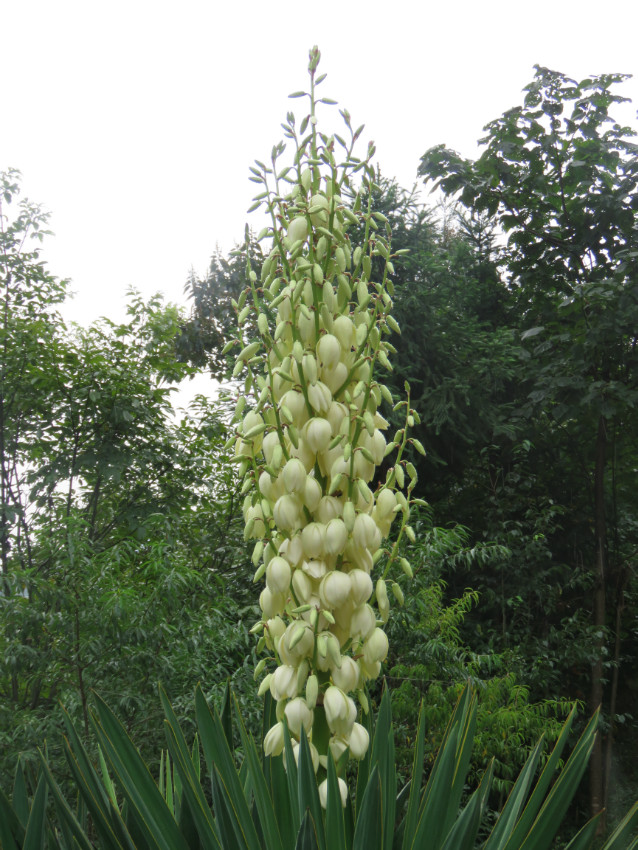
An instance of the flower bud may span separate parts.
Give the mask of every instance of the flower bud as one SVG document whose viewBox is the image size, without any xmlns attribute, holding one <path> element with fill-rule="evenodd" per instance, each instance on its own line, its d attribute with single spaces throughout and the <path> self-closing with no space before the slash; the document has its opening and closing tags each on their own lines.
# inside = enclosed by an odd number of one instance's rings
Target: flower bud
<svg viewBox="0 0 638 850">
<path fill-rule="evenodd" d="M 317 382 L 318 372 L 317 362 L 314 356 L 307 353 L 303 355 L 302 364 L 302 368 L 305 379 L 308 384 L 312 385 Z"/>
<path fill-rule="evenodd" d="M 312 582 L 308 575 L 302 570 L 296 569 L 292 577 L 292 586 L 297 600 L 300 605 L 309 604 L 313 594 Z"/>
<path fill-rule="evenodd" d="M 315 320 L 308 310 L 307 316 L 302 312 L 299 313 L 297 320 L 297 324 L 300 336 L 304 344 L 308 346 L 313 346 L 316 339 Z"/>
<path fill-rule="evenodd" d="M 307 678 L 305 691 L 307 704 L 310 709 L 314 709 L 317 700 L 318 692 L 318 681 L 317 676 L 313 674 Z"/>
<path fill-rule="evenodd" d="M 286 559 L 291 566 L 297 566 L 301 562 L 303 555 L 303 549 L 300 532 L 290 538 L 283 541 L 279 547 L 279 554 Z"/>
<path fill-rule="evenodd" d="M 316 226 L 325 226 L 328 224 L 329 212 L 329 200 L 322 194 L 316 194 L 311 197 L 309 211 L 312 224 Z"/>
<path fill-rule="evenodd" d="M 356 516 L 355 509 L 353 502 L 347 501 L 344 506 L 343 511 L 343 519 L 346 526 L 348 532 L 352 532 Z"/>
<path fill-rule="evenodd" d="M 339 361 L 333 369 L 322 369 L 322 372 L 321 376 L 323 381 L 333 395 L 343 386 L 347 379 L 348 375 L 348 370 L 345 364 Z"/>
<path fill-rule="evenodd" d="M 354 525 L 352 534 L 354 543 L 361 548 L 367 548 L 374 551 L 377 549 L 381 541 L 381 536 L 376 524 L 370 515 L 363 513 L 357 515 Z"/>
<path fill-rule="evenodd" d="M 288 247 L 291 247 L 294 243 L 307 238 L 308 234 L 308 224 L 305 216 L 298 216 L 293 218 L 288 227 L 287 236 Z"/>
<path fill-rule="evenodd" d="M 267 756 L 277 756 L 281 754 L 284 748 L 284 727 L 282 721 L 276 724 L 269 730 L 264 739 L 264 754 Z"/>
<path fill-rule="evenodd" d="M 258 690 L 258 697 L 264 696 L 266 692 L 270 689 L 270 683 L 272 678 L 272 674 L 267 674 L 264 678 L 260 684 Z"/>
<path fill-rule="evenodd" d="M 341 658 L 339 640 L 332 632 L 324 631 L 317 636 L 317 665 L 319 669 L 325 672 L 334 668 L 338 669 L 341 665 Z"/>
<path fill-rule="evenodd" d="M 307 192 L 311 186 L 312 178 L 312 174 L 310 169 L 306 168 L 301 172 L 300 179 L 303 189 Z"/>
<path fill-rule="evenodd" d="M 279 642 L 278 647 L 279 654 L 284 664 L 295 667 L 304 658 L 313 652 L 314 646 L 314 635 L 312 630 L 308 624 L 302 620 L 294 620 L 288 627 Z"/>
<path fill-rule="evenodd" d="M 376 584 L 376 599 L 379 612 L 384 623 L 387 622 L 389 615 L 389 602 L 386 584 L 383 579 L 379 579 Z"/>
<path fill-rule="evenodd" d="M 304 398 L 302 393 L 293 389 L 289 389 L 282 397 L 279 404 L 280 411 L 285 406 L 291 413 L 293 423 L 296 427 L 301 428 L 307 419 L 307 412 Z"/>
<path fill-rule="evenodd" d="M 315 746 L 309 741 L 309 749 L 314 772 L 316 773 L 320 765 L 320 756 Z M 293 740 L 292 746 L 293 754 L 295 759 L 295 763 L 298 765 L 299 760 L 300 744 Z M 286 767 L 285 760 L 285 752 L 284 755 L 284 767 Z"/>
<path fill-rule="evenodd" d="M 379 493 L 376 500 L 375 510 L 380 517 L 385 517 L 392 514 L 397 503 L 396 497 L 393 491 L 388 488 L 384 488 Z"/>
<path fill-rule="evenodd" d="M 336 765 L 348 748 L 348 743 L 343 738 L 332 736 L 329 741 L 329 748 Z M 327 758 L 326 760 L 326 768 L 327 766 Z"/>
<path fill-rule="evenodd" d="M 353 323 L 349 316 L 343 315 L 334 320 L 333 329 L 333 333 L 337 338 L 344 353 L 350 352 L 354 344 L 355 338 L 355 331 Z"/>
<path fill-rule="evenodd" d="M 270 619 L 266 622 L 266 625 L 265 633 L 272 645 L 272 647 L 276 649 L 278 641 L 284 633 L 286 628 L 284 621 L 278 616 Z"/>
</svg>

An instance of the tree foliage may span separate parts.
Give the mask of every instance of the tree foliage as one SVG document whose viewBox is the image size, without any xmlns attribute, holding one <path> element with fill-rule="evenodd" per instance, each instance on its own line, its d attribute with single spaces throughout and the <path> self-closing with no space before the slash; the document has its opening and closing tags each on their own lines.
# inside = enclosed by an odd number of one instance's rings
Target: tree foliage
<svg viewBox="0 0 638 850">
<path fill-rule="evenodd" d="M 507 286 L 515 303 L 515 326 L 521 342 L 523 396 L 518 399 L 518 413 L 537 445 L 544 443 L 544 485 L 563 493 L 565 536 L 572 548 L 562 547 L 562 559 L 585 567 L 589 611 L 597 636 L 591 659 L 590 705 L 606 700 L 613 728 L 617 700 L 625 595 L 633 568 L 635 540 L 628 545 L 624 517 L 636 509 L 635 499 L 624 486 L 626 463 L 636 444 L 635 409 L 638 398 L 636 347 L 638 322 L 638 146 L 632 141 L 633 131 L 616 123 L 609 112 L 622 98 L 611 91 L 625 76 L 605 75 L 578 82 L 537 65 L 535 80 L 526 89 L 525 103 L 487 125 L 483 154 L 474 163 L 441 146 L 429 150 L 421 160 L 420 174 L 472 210 L 489 215 L 507 235 Z M 595 747 L 591 773 L 591 806 L 597 812 L 606 803 L 613 734 L 608 732 L 606 766 L 600 736 Z M 615 669 L 607 689 L 605 665 L 611 659 Z M 551 433 L 551 446 L 543 438 Z"/>
<path fill-rule="evenodd" d="M 35 748 L 61 723 L 60 700 L 87 731 L 91 688 L 110 696 L 148 744 L 156 747 L 161 731 L 149 723 L 150 705 L 156 702 L 156 684 L 160 678 L 179 706 L 189 704 L 195 684 L 201 680 L 213 687 L 209 671 L 241 678 L 248 645 L 247 631 L 241 627 L 240 594 L 233 600 L 224 591 L 245 570 L 237 512 L 238 496 L 235 477 L 224 449 L 225 429 L 219 409 L 202 397 L 189 414 L 175 415 L 170 404 L 171 391 L 193 369 L 175 359 L 175 341 L 182 321 L 178 311 L 155 298 L 146 303 L 131 294 L 127 320 L 119 326 L 104 319 L 86 329 L 66 327 L 55 308 L 66 295 L 66 285 L 49 274 L 28 241 L 42 233 L 46 217 L 39 208 L 22 200 L 12 215 L 19 192 L 18 174 L 3 175 L 2 280 L 2 324 L 0 330 L 0 466 L 2 535 L 2 588 L 0 592 L 0 774 L 13 772 L 16 751 L 35 759 Z"/>
</svg>

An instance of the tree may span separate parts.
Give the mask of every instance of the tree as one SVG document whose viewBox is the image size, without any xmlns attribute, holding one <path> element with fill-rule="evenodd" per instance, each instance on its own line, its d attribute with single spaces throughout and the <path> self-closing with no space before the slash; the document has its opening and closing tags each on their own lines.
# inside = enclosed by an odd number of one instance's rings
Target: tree
<svg viewBox="0 0 638 850">
<path fill-rule="evenodd" d="M 24 509 L 26 480 L 24 458 L 39 420 L 49 403 L 47 396 L 54 376 L 50 367 L 51 353 L 59 347 L 59 319 L 54 308 L 65 298 L 66 284 L 50 275 L 40 260 L 37 245 L 48 232 L 45 228 L 48 217 L 41 207 L 24 199 L 19 201 L 15 215 L 12 206 L 20 192 L 20 174 L 16 169 L 0 173 L 0 433 L 0 556 L 5 593 L 13 548 L 17 548 L 19 562 L 24 566 L 30 562 L 27 527 L 29 519 Z"/>
<path fill-rule="evenodd" d="M 531 372 L 521 415 L 542 420 L 555 433 L 566 433 L 582 465 L 578 480 L 591 503 L 590 524 L 580 522 L 574 546 L 589 567 L 592 583 L 590 603 L 593 623 L 599 637 L 591 674 L 590 702 L 593 707 L 606 700 L 613 725 L 617 694 L 622 609 L 636 542 L 618 548 L 619 535 L 610 533 L 610 517 L 617 522 L 618 473 L 623 469 L 614 462 L 612 482 L 608 474 L 610 454 L 617 459 L 636 445 L 635 407 L 638 402 L 636 334 L 638 320 L 638 148 L 631 140 L 633 131 L 614 122 L 609 109 L 624 99 L 610 90 L 624 75 L 605 75 L 577 82 L 537 65 L 535 79 L 527 88 L 524 103 L 488 125 L 484 152 L 474 163 L 441 146 L 429 150 L 422 159 L 419 174 L 449 195 L 457 196 L 470 209 L 490 215 L 508 236 L 507 251 L 509 286 L 520 316 L 519 329 Z M 595 813 L 605 805 L 609 788 L 604 763 L 611 764 L 612 730 L 608 733 L 606 758 L 599 735 L 591 766 L 591 807 Z M 611 621 L 616 634 L 615 673 L 605 694 L 606 629 Z"/>
<path fill-rule="evenodd" d="M 207 275 L 199 279 L 192 270 L 185 286 L 185 293 L 192 302 L 190 314 L 182 324 L 180 334 L 176 341 L 178 357 L 200 368 L 207 368 L 212 376 L 219 379 L 228 378 L 230 359 L 221 353 L 225 343 L 231 338 L 236 316 L 232 301 L 238 299 L 244 285 L 246 263 L 248 259 L 259 274 L 263 260 L 263 255 L 259 244 L 247 229 L 245 245 L 236 248 L 227 258 L 218 248 L 212 257 Z"/>
<path fill-rule="evenodd" d="M 46 218 L 36 206 L 22 201 L 14 218 L 9 217 L 20 188 L 16 172 L 3 176 L 2 283 L 2 324 L 0 328 L 0 461 L 3 533 L 0 626 L 0 775 L 13 771 L 17 751 L 36 759 L 35 749 L 61 722 L 60 700 L 87 732 L 91 688 L 115 698 L 130 725 L 147 729 L 146 745 L 155 749 L 160 736 L 146 723 L 160 677 L 179 705 L 187 706 L 197 681 L 205 682 L 213 668 L 241 678 L 249 637 L 240 622 L 240 602 L 225 594 L 225 584 L 238 585 L 249 569 L 237 541 L 242 539 L 236 478 L 223 447 L 226 437 L 222 408 L 200 397 L 192 411 L 179 416 L 171 409 L 170 396 L 176 383 L 193 370 L 175 358 L 175 342 L 182 320 L 180 312 L 155 297 L 147 303 L 133 293 L 123 325 L 102 320 L 86 329 L 68 329 L 54 309 L 65 295 L 65 284 L 52 277 L 27 245 L 31 232 L 41 233 Z"/>
</svg>

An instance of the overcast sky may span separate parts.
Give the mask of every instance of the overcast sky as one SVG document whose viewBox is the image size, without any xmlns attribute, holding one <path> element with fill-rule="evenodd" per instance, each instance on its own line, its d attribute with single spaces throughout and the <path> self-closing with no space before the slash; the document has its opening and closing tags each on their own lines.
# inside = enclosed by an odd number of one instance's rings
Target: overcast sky
<svg viewBox="0 0 638 850">
<path fill-rule="evenodd" d="M 350 110 L 354 122 L 367 124 L 363 139 L 375 139 L 381 171 L 409 187 L 414 182 L 419 158 L 429 146 L 442 142 L 472 157 L 484 125 L 521 101 L 521 89 L 532 79 L 535 62 L 577 78 L 608 72 L 638 73 L 638 3 L 634 0 L 561 0 L 456 2 L 349 0 L 221 3 L 217 0 L 108 0 L 4 0 L 2 7 L 2 74 L 0 168 L 15 167 L 23 171 L 26 194 L 51 210 L 54 234 L 45 251 L 53 274 L 71 278 L 76 297 L 65 316 L 86 323 L 103 314 L 121 319 L 126 288 L 134 286 L 146 294 L 161 290 L 169 300 L 183 303 L 183 286 L 190 267 L 203 274 L 217 243 L 226 251 L 242 236 L 255 184 L 248 182 L 248 167 L 255 158 L 267 159 L 287 110 L 300 108 L 301 101 L 288 101 L 287 94 L 306 85 L 307 50 L 316 42 L 322 51 L 321 70 L 329 74 L 322 91 Z M 634 78 L 620 89 L 635 103 L 620 116 L 637 127 L 638 81 Z"/>
</svg>

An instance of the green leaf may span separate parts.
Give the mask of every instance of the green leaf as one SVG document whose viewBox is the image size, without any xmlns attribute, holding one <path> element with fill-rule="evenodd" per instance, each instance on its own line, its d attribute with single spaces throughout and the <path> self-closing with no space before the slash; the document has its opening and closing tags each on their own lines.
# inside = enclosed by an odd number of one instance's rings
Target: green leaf
<svg viewBox="0 0 638 850">
<path fill-rule="evenodd" d="M 346 850 L 346 843 L 344 815 L 336 770 L 331 751 L 328 751 L 327 785 L 326 828 L 326 847 L 330 850 Z"/>
<path fill-rule="evenodd" d="M 149 846 L 158 850 L 189 850 L 185 841 L 146 765 L 141 758 L 125 730 L 103 700 L 96 695 L 97 720 L 93 723 L 96 735 L 106 758 L 129 805 L 131 814 Z"/>
<path fill-rule="evenodd" d="M 304 816 L 295 845 L 295 850 L 319 850 L 315 824 L 309 810 Z"/>
<path fill-rule="evenodd" d="M 425 716 L 424 703 L 422 699 L 420 709 L 418 726 L 410 782 L 410 789 L 407 814 L 404 819 L 402 849 L 407 850 L 412 846 L 418 818 L 424 760 L 425 728 Z"/>
<path fill-rule="evenodd" d="M 222 723 L 217 712 L 209 707 L 199 686 L 196 693 L 196 714 L 199 732 L 209 773 L 214 770 L 218 772 L 220 781 L 220 799 L 228 798 L 234 815 L 244 832 L 244 839 L 249 850 L 262 850 L 251 816 L 250 811 L 239 776 L 237 772 Z"/>
<path fill-rule="evenodd" d="M 513 847 L 518 847 L 522 842 L 523 838 L 530 829 L 544 800 L 554 776 L 564 749 L 567 744 L 570 730 L 576 714 L 576 707 L 574 706 L 563 726 L 561 732 L 534 788 L 519 820 L 511 832 L 508 843 Z"/>
<path fill-rule="evenodd" d="M 444 830 L 448 817 L 448 809 L 452 783 L 454 775 L 459 725 L 455 724 L 446 737 L 445 742 L 438 755 L 424 792 L 413 844 L 414 848 L 428 847 L 428 850 L 438 850 L 442 845 L 446 835 Z"/>
<path fill-rule="evenodd" d="M 227 678 L 225 687 L 221 713 L 220 717 L 225 736 L 232 754 L 234 751 L 232 719 L 232 702 L 230 686 L 230 680 Z"/>
<path fill-rule="evenodd" d="M 213 816 L 200 783 L 199 778 L 188 747 L 176 717 L 164 691 L 160 687 L 160 696 L 166 717 L 166 732 L 169 750 L 182 782 L 182 794 L 186 797 L 195 828 L 204 848 L 221 848 Z"/>
<path fill-rule="evenodd" d="M 595 838 L 601 817 L 604 812 L 600 812 L 588 821 L 579 831 L 569 843 L 564 850 L 589 850 Z M 623 850 L 626 850 L 625 845 L 623 845 Z"/>
<path fill-rule="evenodd" d="M 356 819 L 364 797 L 371 769 L 372 747 L 369 747 L 364 757 L 359 763 L 357 771 L 357 779 L 354 812 L 354 816 Z M 367 714 L 365 712 L 362 717 L 362 724 L 368 731 L 370 743 L 375 740 L 375 722 L 372 710 L 369 710 Z M 369 694 L 365 694 L 369 699 Z"/>
<path fill-rule="evenodd" d="M 63 715 L 69 738 L 64 744 L 65 757 L 78 788 L 79 793 L 92 817 L 98 835 L 105 848 L 112 850 L 123 848 L 127 850 L 135 850 L 135 844 L 130 835 L 126 823 L 117 806 L 113 806 L 91 763 L 84 747 L 68 715 L 65 711 Z"/>
<path fill-rule="evenodd" d="M 457 816 L 460 801 L 473 744 L 473 735 L 476 713 L 476 699 L 469 687 L 465 687 L 455 707 L 422 797 L 419 812 L 419 821 L 416 829 L 414 843 L 417 847 L 427 838 L 429 848 L 436 850 L 443 843 Z"/>
<path fill-rule="evenodd" d="M 514 785 L 492 831 L 485 844 L 484 850 L 494 850 L 505 845 L 516 825 L 521 810 L 527 798 L 530 786 L 533 780 L 542 750 L 543 738 L 541 738 L 536 745 L 518 776 Z"/>
<path fill-rule="evenodd" d="M 319 850 L 324 850 L 326 846 L 322 809 L 319 798 L 316 776 L 314 770 L 309 745 L 305 731 L 302 727 L 300 736 L 299 749 L 298 776 L 299 810 L 301 814 L 309 810 L 314 822 Z"/>
<path fill-rule="evenodd" d="M 443 850 L 473 850 L 480 825 L 485 811 L 492 780 L 494 765 L 493 760 L 482 778 L 480 785 L 472 795 L 467 805 L 459 815 L 449 833 L 443 846 Z"/>
<path fill-rule="evenodd" d="M 254 740 L 247 733 L 237 705 L 236 709 L 239 719 L 239 727 L 245 758 L 248 763 L 252 784 L 255 803 L 259 816 L 260 824 L 265 837 L 268 850 L 283 850 L 283 846 L 273 802 L 269 792 L 261 763 Z"/>
<path fill-rule="evenodd" d="M 284 750 L 283 757 L 285 760 L 285 767 L 284 767 L 292 816 L 297 831 L 300 829 L 304 813 L 300 805 L 298 775 L 298 769 L 293 750 L 289 730 L 286 722 L 284 720 Z"/>
<path fill-rule="evenodd" d="M 396 784 L 395 751 L 391 712 L 391 702 L 389 690 L 386 683 L 384 688 L 375 727 L 374 738 L 372 742 L 371 766 L 377 766 L 382 796 L 383 832 L 385 850 L 391 850 L 394 837 L 395 816 L 397 791 Z"/>
<path fill-rule="evenodd" d="M 536 336 L 542 332 L 545 328 L 542 326 L 537 326 L 528 329 L 521 333 L 521 341 L 525 340 L 532 337 Z"/>
<path fill-rule="evenodd" d="M 230 799 L 228 792 L 223 783 L 220 773 L 214 764 L 211 775 L 213 802 L 217 824 L 223 848 L 236 848 L 236 850 L 248 850 L 248 846 Z"/>
<path fill-rule="evenodd" d="M 14 781 L 12 803 L 13 809 L 23 827 L 26 827 L 29 816 L 29 802 L 23 767 L 21 759 L 19 758 L 16 765 L 16 769 Z"/>
<path fill-rule="evenodd" d="M 61 824 L 66 824 L 72 836 L 82 850 L 92 850 L 93 846 L 78 820 L 73 813 L 54 778 L 43 754 L 39 751 L 41 763 L 41 768 L 49 788 L 52 794 Z M 1 841 L 0 846 L 3 846 Z"/>
<path fill-rule="evenodd" d="M 378 769 L 376 765 L 372 769 L 364 793 L 360 808 L 357 812 L 356 822 L 352 850 L 383 850 L 383 818 L 381 789 Z"/>
<path fill-rule="evenodd" d="M 291 801 L 288 779 L 283 764 L 283 759 L 281 755 L 276 757 L 266 757 L 266 771 L 273 801 L 274 808 L 277 813 L 278 825 L 284 847 L 290 850 L 294 847 L 300 826 L 298 806 Z"/>
<path fill-rule="evenodd" d="M 598 723 L 599 712 L 597 711 L 591 719 L 543 804 L 533 825 L 521 845 L 521 850 L 539 850 L 549 847 L 577 789 L 590 757 L 594 744 Z"/>
<path fill-rule="evenodd" d="M 635 838 L 630 847 L 626 847 L 625 843 L 638 824 L 638 802 L 636 802 L 618 826 L 612 835 L 604 845 L 603 850 L 630 850 L 638 845 L 638 837 Z"/>
<path fill-rule="evenodd" d="M 40 776 L 34 797 L 32 802 L 28 821 L 26 826 L 22 850 L 44 850 L 47 800 L 47 785 L 44 776 Z"/>
<path fill-rule="evenodd" d="M 5 850 L 18 850 L 18 847 L 22 847 L 24 836 L 24 829 L 4 792 L 0 788 L 0 846 Z M 19 844 L 16 844 L 16 837 Z"/>
</svg>

